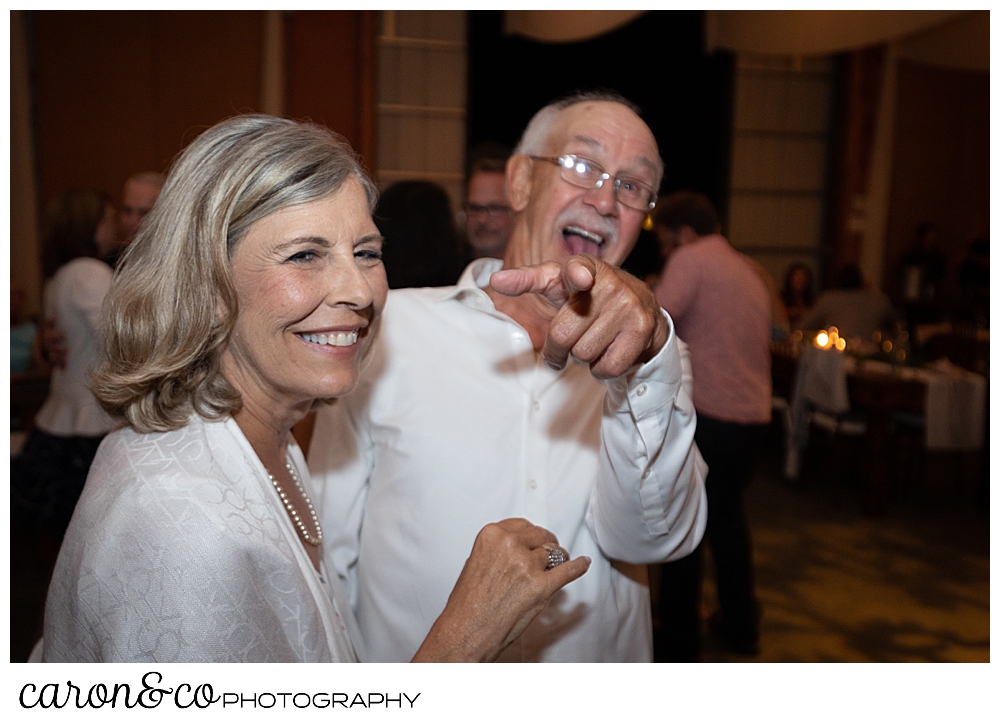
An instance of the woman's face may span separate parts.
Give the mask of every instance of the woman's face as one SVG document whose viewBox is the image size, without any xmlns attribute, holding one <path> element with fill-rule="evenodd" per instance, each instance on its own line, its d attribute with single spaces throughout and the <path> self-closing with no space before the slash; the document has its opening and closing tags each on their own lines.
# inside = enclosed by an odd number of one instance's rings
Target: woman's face
<svg viewBox="0 0 1000 723">
<path fill-rule="evenodd" d="M 381 258 L 382 238 L 371 217 L 365 193 L 360 183 L 351 177 L 335 194 L 320 200 L 284 209 L 255 223 L 237 244 L 231 260 L 231 273 L 240 304 L 237 320 L 222 361 L 224 375 L 243 395 L 245 404 L 251 399 L 276 410 L 314 399 L 340 396 L 351 390 L 358 381 L 361 361 L 372 342 L 387 295 L 387 282 Z"/>
</svg>

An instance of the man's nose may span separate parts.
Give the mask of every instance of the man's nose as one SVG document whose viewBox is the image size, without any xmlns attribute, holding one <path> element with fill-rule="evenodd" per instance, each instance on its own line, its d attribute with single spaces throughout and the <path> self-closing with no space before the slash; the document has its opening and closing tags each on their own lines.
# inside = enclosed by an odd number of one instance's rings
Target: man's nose
<svg viewBox="0 0 1000 723">
<path fill-rule="evenodd" d="M 591 205 L 602 215 L 612 215 L 616 212 L 617 202 L 615 188 L 615 183 L 613 179 L 608 179 L 603 181 L 602 186 L 594 188 L 588 191 L 585 197 L 585 201 Z"/>
</svg>

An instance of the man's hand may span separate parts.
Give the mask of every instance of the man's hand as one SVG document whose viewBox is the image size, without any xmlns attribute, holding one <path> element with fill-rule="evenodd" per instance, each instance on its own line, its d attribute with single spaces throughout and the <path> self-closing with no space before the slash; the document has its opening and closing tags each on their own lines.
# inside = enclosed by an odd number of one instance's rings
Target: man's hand
<svg viewBox="0 0 1000 723">
<path fill-rule="evenodd" d="M 528 293 L 538 294 L 559 309 L 551 322 L 542 350 L 543 355 L 549 365 L 559 369 L 565 366 L 569 354 L 589 364 L 594 376 L 601 379 L 622 376 L 635 364 L 647 361 L 657 354 L 666 342 L 668 331 L 666 322 L 652 293 L 645 284 L 628 273 L 587 254 L 574 255 L 561 267 L 553 262 L 496 272 L 489 281 L 494 290 L 507 296 L 516 296 Z"/>
</svg>

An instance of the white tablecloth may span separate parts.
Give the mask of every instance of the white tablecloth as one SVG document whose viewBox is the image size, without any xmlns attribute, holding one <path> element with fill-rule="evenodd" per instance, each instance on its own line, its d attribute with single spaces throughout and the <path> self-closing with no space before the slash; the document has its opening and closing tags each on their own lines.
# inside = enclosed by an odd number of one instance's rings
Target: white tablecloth
<svg viewBox="0 0 1000 723">
<path fill-rule="evenodd" d="M 963 369 L 945 359 L 941 359 L 923 368 L 916 369 L 904 368 L 900 370 L 900 378 L 920 379 L 927 384 L 925 412 L 926 443 L 929 450 L 963 451 L 981 448 L 984 442 L 984 431 L 986 392 L 986 382 L 983 376 Z"/>
<path fill-rule="evenodd" d="M 963 451 L 981 448 L 983 444 L 986 396 L 986 382 L 983 376 L 965 370 L 943 359 L 922 368 L 896 367 L 884 362 L 869 360 L 858 360 L 835 350 L 826 350 L 807 345 L 800 358 L 790 405 L 786 445 L 786 476 L 797 477 L 799 458 L 808 440 L 809 419 L 812 408 L 840 416 L 850 410 L 847 375 L 856 369 L 895 375 L 899 378 L 923 381 L 926 385 L 926 392 L 924 421 L 927 449 L 938 451 Z"/>
</svg>

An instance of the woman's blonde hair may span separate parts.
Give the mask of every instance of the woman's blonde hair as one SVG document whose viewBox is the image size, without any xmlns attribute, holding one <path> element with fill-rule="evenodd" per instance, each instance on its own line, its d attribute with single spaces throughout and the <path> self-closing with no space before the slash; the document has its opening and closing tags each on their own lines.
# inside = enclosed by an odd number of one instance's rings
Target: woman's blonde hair
<svg viewBox="0 0 1000 723">
<path fill-rule="evenodd" d="M 225 120 L 201 134 L 176 159 L 153 210 L 147 215 L 136 238 L 124 254 L 106 303 L 104 358 L 92 376 L 94 394 L 110 416 L 140 432 L 167 431 L 184 426 L 193 411 L 211 420 L 227 416 L 241 408 L 241 396 L 220 373 L 220 358 L 230 336 L 238 311 L 237 297 L 230 273 L 230 260 L 236 245 L 254 223 L 284 208 L 319 200 L 336 192 L 349 177 L 361 183 L 373 210 L 378 192 L 347 142 L 323 127 L 262 115 L 244 115 Z"/>
</svg>

